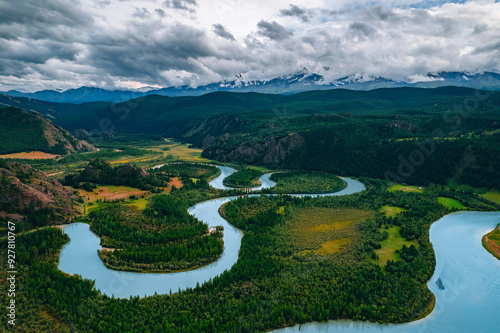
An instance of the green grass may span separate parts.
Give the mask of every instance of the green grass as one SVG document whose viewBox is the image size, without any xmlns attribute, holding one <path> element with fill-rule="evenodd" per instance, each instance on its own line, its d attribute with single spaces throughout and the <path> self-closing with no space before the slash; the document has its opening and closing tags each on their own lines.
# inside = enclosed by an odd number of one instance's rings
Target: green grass
<svg viewBox="0 0 500 333">
<path fill-rule="evenodd" d="M 437 199 L 440 204 L 451 210 L 465 210 L 468 208 L 458 201 L 454 199 L 443 197 L 438 197 Z"/>
<path fill-rule="evenodd" d="M 399 254 L 395 251 L 402 249 L 403 245 L 410 246 L 413 244 L 417 246 L 417 241 L 408 241 L 400 235 L 400 226 L 392 226 L 388 229 L 381 229 L 380 232 L 387 231 L 388 233 L 388 238 L 385 240 L 380 242 L 381 249 L 374 250 L 379 259 L 375 260 L 376 263 L 380 265 L 385 266 L 388 260 L 393 260 L 395 261 L 400 259 Z"/>
<path fill-rule="evenodd" d="M 163 153 L 164 157 L 170 156 L 175 160 L 182 160 L 194 162 L 211 162 L 211 160 L 201 157 L 202 149 L 192 148 L 189 147 L 189 144 L 182 143 L 175 140 L 176 139 L 168 138 L 170 139 L 165 139 L 162 143 L 156 146 L 145 147 L 145 148 Z"/>
<path fill-rule="evenodd" d="M 482 197 L 495 203 L 500 204 L 500 190 L 494 189 L 492 189 L 481 195 Z"/>
<path fill-rule="evenodd" d="M 140 198 L 142 199 L 132 200 L 125 203 L 127 205 L 132 205 L 137 207 L 139 211 L 140 210 L 143 210 L 147 208 L 147 206 L 149 199 L 147 198 Z"/>
<path fill-rule="evenodd" d="M 423 193 L 423 188 L 419 188 L 418 186 L 412 186 L 397 184 L 395 184 L 388 188 L 388 191 L 392 192 L 396 191 L 411 192 Z"/>
<path fill-rule="evenodd" d="M 406 210 L 404 209 L 399 207 L 384 205 L 386 206 L 381 207 L 379 211 L 385 214 L 386 217 L 393 217 L 400 213 L 401 212 Z"/>
</svg>

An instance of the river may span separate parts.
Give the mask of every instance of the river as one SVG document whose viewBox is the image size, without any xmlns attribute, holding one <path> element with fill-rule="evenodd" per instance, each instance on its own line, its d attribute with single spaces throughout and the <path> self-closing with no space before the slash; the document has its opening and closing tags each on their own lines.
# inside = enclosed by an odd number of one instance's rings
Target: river
<svg viewBox="0 0 500 333">
<path fill-rule="evenodd" d="M 482 247 L 481 240 L 482 236 L 496 227 L 500 220 L 500 212 L 460 212 L 445 216 L 432 224 L 430 230 L 430 239 L 436 254 L 436 266 L 434 274 L 427 285 L 436 297 L 436 306 L 433 312 L 424 319 L 410 323 L 394 325 L 384 325 L 375 323 L 346 321 L 333 321 L 300 325 L 279 330 L 277 332 L 436 332 L 497 332 L 500 325 L 500 317 L 497 312 L 500 307 L 500 261 L 495 258 Z M 84 278 L 95 280 L 95 287 L 107 295 L 122 298 L 168 293 L 195 287 L 197 283 L 201 284 L 219 275 L 230 268 L 237 262 L 243 232 L 231 225 L 219 215 L 218 210 L 221 205 L 238 197 L 234 196 L 201 202 L 189 208 L 188 212 L 211 227 L 219 225 L 224 227 L 224 250 L 219 260 L 207 266 L 190 271 L 175 273 L 138 273 L 114 271 L 105 267 L 97 254 L 97 250 L 101 248 L 99 238 L 90 231 L 88 225 L 83 223 L 74 223 L 63 227 L 63 231 L 69 235 L 71 241 L 62 248 L 58 269 L 70 274 L 79 274 Z M 365 190 L 364 185 L 356 180 L 344 178 L 348 186 L 339 192 L 322 194 L 295 195 L 298 196 L 324 196 L 353 194 Z M 222 183 L 223 179 L 233 172 L 233 168 L 218 166 L 222 174 L 209 184 L 216 188 L 228 189 Z M 260 178 L 262 185 L 254 190 L 275 186 L 269 178 L 270 173 Z M 444 289 L 440 289 L 436 283 L 439 278 Z"/>
</svg>

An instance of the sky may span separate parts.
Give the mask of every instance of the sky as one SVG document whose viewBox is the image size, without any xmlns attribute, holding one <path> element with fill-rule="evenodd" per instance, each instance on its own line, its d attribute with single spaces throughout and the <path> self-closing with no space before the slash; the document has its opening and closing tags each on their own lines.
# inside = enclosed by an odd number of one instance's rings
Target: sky
<svg viewBox="0 0 500 333">
<path fill-rule="evenodd" d="M 427 74 L 445 71 L 459 71 L 473 73 L 500 72 L 500 2 L 494 0 L 474 1 L 453 1 L 383 0 L 377 1 L 273 0 L 0 0 L 0 90 L 36 91 L 50 89 L 61 90 L 89 86 L 111 89 L 133 89 L 189 85 L 194 87 L 224 80 L 233 80 L 238 75 L 250 80 L 268 80 L 282 75 L 293 74 L 305 69 L 323 76 L 325 83 L 347 76 L 371 78 L 378 77 L 410 82 L 428 80 Z"/>
</svg>

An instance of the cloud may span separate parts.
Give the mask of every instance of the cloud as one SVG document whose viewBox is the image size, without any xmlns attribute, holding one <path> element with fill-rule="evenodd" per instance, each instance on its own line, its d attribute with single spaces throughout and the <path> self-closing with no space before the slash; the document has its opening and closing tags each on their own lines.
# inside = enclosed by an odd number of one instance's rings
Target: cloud
<svg viewBox="0 0 500 333">
<path fill-rule="evenodd" d="M 233 35 L 228 31 L 226 29 L 223 25 L 219 24 L 215 24 L 211 27 L 213 27 L 213 30 L 217 35 L 226 39 L 234 41 L 235 39 Z"/>
<path fill-rule="evenodd" d="M 346 76 L 381 77 L 397 80 L 409 80 L 424 77 L 430 72 L 455 71 L 473 72 L 500 71 L 500 22 L 498 18 L 500 3 L 490 2 L 441 3 L 419 8 L 387 1 L 367 2 L 362 7 L 343 0 L 338 2 L 295 0 L 292 6 L 286 0 L 266 1 L 221 0 L 216 2 L 198 2 L 194 0 L 142 0 L 110 1 L 24 0 L 22 7 L 13 1 L 0 1 L 0 90 L 16 89 L 29 90 L 75 88 L 82 85 L 109 87 L 124 82 L 160 86 L 187 84 L 193 86 L 234 78 L 237 74 L 246 73 L 250 80 L 267 79 L 300 71 L 304 68 L 324 76 L 327 83 Z"/>
<path fill-rule="evenodd" d="M 271 22 L 266 22 L 268 21 L 261 20 L 257 25 L 259 29 L 258 32 L 261 35 L 270 39 L 279 41 L 287 38 L 293 35 L 293 32 L 286 29 L 286 28 L 275 21 Z"/>
<path fill-rule="evenodd" d="M 147 8 L 136 8 L 134 14 L 133 12 L 132 16 L 135 17 L 142 19 L 148 19 L 151 15 L 151 14 Z"/>
<path fill-rule="evenodd" d="M 375 29 L 368 24 L 361 22 L 354 22 L 349 25 L 348 31 L 352 33 L 357 36 L 364 37 L 370 37 L 374 35 L 376 31 Z"/>
<path fill-rule="evenodd" d="M 197 7 L 198 5 L 197 1 L 195 0 L 167 0 L 163 3 L 165 7 L 170 8 L 188 11 L 194 14 L 195 10 L 193 7 Z"/>
<path fill-rule="evenodd" d="M 304 22 L 307 22 L 309 19 L 309 15 L 306 10 L 303 9 L 295 5 L 291 4 L 290 5 L 290 9 L 284 9 L 280 10 L 280 15 L 283 16 L 287 16 L 296 17 L 300 19 Z"/>
<path fill-rule="evenodd" d="M 155 13 L 159 16 L 163 18 L 167 16 L 166 15 L 165 11 L 161 10 L 163 9 L 157 8 L 155 9 Z"/>
</svg>

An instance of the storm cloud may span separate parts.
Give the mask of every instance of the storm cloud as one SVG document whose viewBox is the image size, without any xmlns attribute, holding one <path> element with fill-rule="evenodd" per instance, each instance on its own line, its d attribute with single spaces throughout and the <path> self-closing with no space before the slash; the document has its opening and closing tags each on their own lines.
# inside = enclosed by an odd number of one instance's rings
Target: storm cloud
<svg viewBox="0 0 500 333">
<path fill-rule="evenodd" d="M 286 29 L 286 28 L 275 21 L 269 22 L 262 20 L 257 24 L 257 25 L 259 29 L 259 34 L 263 36 L 267 37 L 273 40 L 282 40 L 289 37 L 293 35 L 293 32 L 290 31 Z"/>
<path fill-rule="evenodd" d="M 213 28 L 214 33 L 221 37 L 234 41 L 235 39 L 233 35 L 228 31 L 227 31 L 225 27 L 220 24 L 215 24 L 214 23 Z"/>
<path fill-rule="evenodd" d="M 26 0 L 21 3 L 10 0 L 0 1 L 0 91 L 14 89 L 27 91 L 76 88 L 83 85 L 107 88 L 138 88 L 144 86 L 201 85 L 233 78 L 242 73 L 251 80 L 268 79 L 306 69 L 324 76 L 327 83 L 348 76 L 381 77 L 397 80 L 406 80 L 440 71 L 500 72 L 500 3 L 493 1 L 454 3 L 433 2 L 432 8 L 417 0 L 360 2 L 355 5 L 346 0 L 336 2 L 296 0 L 291 4 L 287 0 L 267 1 L 220 0 L 216 2 L 189 0 L 138 0 L 116 1 L 82 0 Z"/>
<path fill-rule="evenodd" d="M 281 17 L 282 16 L 287 16 L 296 17 L 300 19 L 306 23 L 309 19 L 309 15 L 306 10 L 303 9 L 295 5 L 291 4 L 289 9 L 284 9 L 280 10 Z"/>
</svg>

